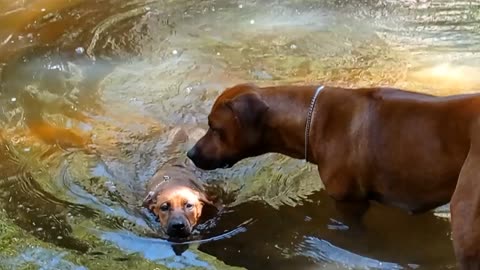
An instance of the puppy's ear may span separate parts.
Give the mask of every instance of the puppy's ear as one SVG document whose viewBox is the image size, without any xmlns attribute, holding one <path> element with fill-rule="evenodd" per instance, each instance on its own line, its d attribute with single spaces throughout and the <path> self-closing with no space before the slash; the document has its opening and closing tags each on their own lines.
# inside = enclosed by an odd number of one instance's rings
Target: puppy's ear
<svg viewBox="0 0 480 270">
<path fill-rule="evenodd" d="M 149 206 L 156 203 L 157 197 L 157 193 L 153 191 L 150 191 L 145 197 L 143 200 L 142 205 L 143 207 L 148 208 L 149 208 Z"/>
<path fill-rule="evenodd" d="M 262 124 L 263 120 L 268 109 L 268 105 L 264 102 L 259 94 L 255 92 L 248 92 L 238 96 L 233 99 L 226 102 L 226 106 L 231 109 L 236 118 L 238 119 L 241 125 L 245 127 L 252 126 L 257 127 Z"/>
<path fill-rule="evenodd" d="M 210 206 L 215 206 L 213 202 L 207 198 L 207 196 L 203 193 L 199 193 L 199 201 L 203 203 L 204 205 L 205 207 L 205 205 Z"/>
<path fill-rule="evenodd" d="M 200 199 L 204 204 L 210 208 L 213 208 L 219 211 L 224 208 L 225 204 L 230 202 L 225 200 L 226 196 L 226 194 L 225 190 L 222 186 L 221 184 L 214 183 L 204 184 L 204 193 Z"/>
<path fill-rule="evenodd" d="M 202 193 L 200 197 L 199 195 L 199 200 L 202 202 L 203 206 L 200 217 L 199 216 L 198 224 L 204 223 L 208 220 L 215 217 L 221 211 L 222 207 L 223 206 L 218 203 L 208 199 L 206 195 Z"/>
</svg>

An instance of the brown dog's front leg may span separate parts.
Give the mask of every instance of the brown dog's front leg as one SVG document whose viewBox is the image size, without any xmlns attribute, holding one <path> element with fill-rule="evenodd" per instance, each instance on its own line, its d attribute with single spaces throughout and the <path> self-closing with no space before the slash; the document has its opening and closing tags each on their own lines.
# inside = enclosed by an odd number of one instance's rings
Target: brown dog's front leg
<svg viewBox="0 0 480 270">
<path fill-rule="evenodd" d="M 472 146 L 460 173 L 459 179 L 450 205 L 451 211 L 451 218 L 453 242 L 455 253 L 461 270 L 480 270 L 480 179 L 480 152 Z"/>
<path fill-rule="evenodd" d="M 345 223 L 350 229 L 354 228 L 355 230 L 359 229 L 363 229 L 363 224 L 362 219 L 364 215 L 368 209 L 370 205 L 368 200 L 359 200 L 357 201 L 335 201 L 335 209 L 339 212 L 343 223 Z"/>
<path fill-rule="evenodd" d="M 357 191 L 361 189 L 351 177 L 343 175 L 344 174 L 328 171 L 322 174 L 320 166 L 318 169 L 326 191 L 330 198 L 335 199 L 335 207 L 340 215 L 341 221 L 351 228 L 361 229 L 363 224 L 362 221 L 364 215 L 370 206 L 370 202 L 360 194 Z"/>
</svg>

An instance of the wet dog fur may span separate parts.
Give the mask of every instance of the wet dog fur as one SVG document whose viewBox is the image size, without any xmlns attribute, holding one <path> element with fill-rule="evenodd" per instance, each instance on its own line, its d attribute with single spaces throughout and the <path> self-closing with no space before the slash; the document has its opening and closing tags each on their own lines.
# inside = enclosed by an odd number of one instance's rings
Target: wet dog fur
<svg viewBox="0 0 480 270">
<path fill-rule="evenodd" d="M 188 159 L 184 160 L 174 158 L 166 163 L 150 178 L 147 184 L 146 193 L 142 205 L 152 213 L 159 222 L 162 230 L 170 239 L 185 239 L 190 237 L 195 227 L 204 220 L 215 215 L 222 207 L 221 202 L 215 194 L 208 194 L 206 187 L 207 184 L 199 179 L 195 173 L 196 168 Z M 182 141 L 188 140 L 190 134 L 185 129 L 177 128 L 170 133 L 171 139 L 169 144 L 171 148 L 177 145 Z M 167 149 L 168 154 L 174 152 Z"/>
</svg>

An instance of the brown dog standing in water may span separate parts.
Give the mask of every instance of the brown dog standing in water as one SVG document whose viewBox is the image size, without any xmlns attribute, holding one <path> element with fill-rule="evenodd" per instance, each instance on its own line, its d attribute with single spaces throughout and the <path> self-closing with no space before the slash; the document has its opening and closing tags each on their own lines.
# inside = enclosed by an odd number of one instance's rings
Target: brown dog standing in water
<svg viewBox="0 0 480 270">
<path fill-rule="evenodd" d="M 360 217 L 367 209 L 369 199 L 402 208 L 412 213 L 424 212 L 451 201 L 452 226 L 454 247 L 461 269 L 480 270 L 480 95 L 474 94 L 441 97 L 389 88 L 373 88 L 351 89 L 317 86 L 278 86 L 261 88 L 251 84 L 241 84 L 225 90 L 216 100 L 208 117 L 209 127 L 207 132 L 188 153 L 188 157 L 201 169 L 212 169 L 230 167 L 242 159 L 270 152 L 280 153 L 317 164 L 319 173 L 329 195 L 343 205 L 352 205 L 359 210 Z"/>
<path fill-rule="evenodd" d="M 157 218 L 164 232 L 172 239 L 180 239 L 189 237 L 202 216 L 205 216 L 205 207 L 213 208 L 214 212 L 219 212 L 220 206 L 218 200 L 207 195 L 204 183 L 198 179 L 194 173 L 195 167 L 192 163 L 189 167 L 188 160 L 184 163 L 174 159 L 173 161 L 168 162 L 160 168 L 148 182 L 143 206 L 151 211 Z M 176 143 L 182 138 L 188 137 L 183 129 L 178 129 L 173 131 L 174 135 L 173 141 Z M 207 212 L 211 214 L 212 210 Z"/>
</svg>

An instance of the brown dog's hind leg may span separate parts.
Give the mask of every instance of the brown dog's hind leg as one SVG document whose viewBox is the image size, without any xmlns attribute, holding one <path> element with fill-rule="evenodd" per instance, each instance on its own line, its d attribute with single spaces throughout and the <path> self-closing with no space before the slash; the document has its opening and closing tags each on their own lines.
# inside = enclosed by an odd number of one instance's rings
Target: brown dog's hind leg
<svg viewBox="0 0 480 270">
<path fill-rule="evenodd" d="M 480 270 L 480 144 L 473 142 L 469 153 L 462 168 L 456 188 L 451 201 L 451 218 L 453 242 L 455 253 L 461 270 Z"/>
</svg>

